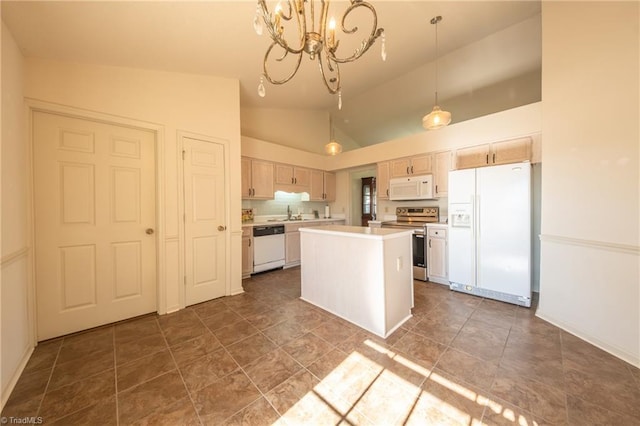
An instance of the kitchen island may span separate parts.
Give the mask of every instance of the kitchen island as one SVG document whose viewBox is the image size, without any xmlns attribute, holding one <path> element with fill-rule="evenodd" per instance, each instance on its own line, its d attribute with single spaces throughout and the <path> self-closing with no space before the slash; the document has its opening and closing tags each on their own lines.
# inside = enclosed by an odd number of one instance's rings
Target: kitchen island
<svg viewBox="0 0 640 426">
<path fill-rule="evenodd" d="M 365 329 L 378 336 L 386 338 L 411 317 L 411 309 L 413 305 L 412 230 L 332 225 L 300 229 L 301 239 L 301 299 L 328 311 Z"/>
</svg>

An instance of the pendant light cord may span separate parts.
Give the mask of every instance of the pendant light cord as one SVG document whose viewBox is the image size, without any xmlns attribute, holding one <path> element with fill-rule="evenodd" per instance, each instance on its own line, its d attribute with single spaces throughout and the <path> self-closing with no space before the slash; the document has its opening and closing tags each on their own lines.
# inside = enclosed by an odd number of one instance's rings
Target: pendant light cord
<svg viewBox="0 0 640 426">
<path fill-rule="evenodd" d="M 435 105 L 438 105 L 438 64 L 439 60 L 438 39 L 438 23 L 441 18 L 437 17 L 435 19 L 434 17 L 435 23 L 435 31 L 436 53 L 436 70 L 435 74 L 436 76 L 435 81 L 436 85 L 435 98 Z"/>
</svg>

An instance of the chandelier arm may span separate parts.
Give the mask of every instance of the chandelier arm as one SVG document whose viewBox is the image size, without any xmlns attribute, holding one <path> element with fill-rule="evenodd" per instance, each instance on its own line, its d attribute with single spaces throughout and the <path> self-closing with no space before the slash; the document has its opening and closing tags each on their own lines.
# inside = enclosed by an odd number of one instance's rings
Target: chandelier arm
<svg viewBox="0 0 640 426">
<path fill-rule="evenodd" d="M 373 18 L 372 28 L 370 33 L 368 39 L 363 40 L 359 48 L 357 48 L 351 56 L 342 58 L 337 57 L 335 53 L 337 45 L 332 49 L 328 49 L 333 60 L 338 63 L 345 63 L 354 61 L 361 57 L 374 43 L 377 38 L 381 36 L 385 29 L 377 27 L 377 13 L 371 4 L 367 2 L 359 0 L 351 0 L 351 4 L 344 13 L 341 20 L 341 30 L 346 34 L 354 34 L 358 31 L 358 27 L 348 28 L 345 26 L 345 22 L 349 14 L 358 8 L 363 7 L 369 10 Z"/>
<path fill-rule="evenodd" d="M 324 45 L 328 47 L 328 39 L 326 35 L 327 21 L 329 1 L 326 2 L 322 0 L 321 3 L 322 8 L 321 9 L 319 32 L 321 39 L 324 40 Z"/>
<path fill-rule="evenodd" d="M 268 67 L 268 63 L 269 57 L 274 47 L 280 45 L 274 41 L 270 46 L 267 51 L 264 58 L 263 63 L 263 75 L 270 83 L 275 84 L 283 84 L 289 81 L 297 72 L 300 66 L 302 57 L 303 57 L 302 52 L 297 54 L 297 60 L 294 68 L 290 74 L 282 79 L 275 79 L 271 77 Z M 274 60 L 281 62 L 287 55 L 289 51 L 285 49 L 282 55 Z"/>
<path fill-rule="evenodd" d="M 341 89 L 340 72 L 338 63 L 332 60 L 333 59 L 325 54 L 327 53 L 323 51 L 325 55 L 321 54 L 318 55 L 318 62 L 323 81 L 328 90 L 332 94 L 337 94 Z M 326 56 L 326 65 L 323 60 L 323 56 Z"/>
<path fill-rule="evenodd" d="M 269 12 L 268 7 L 265 0 L 257 0 L 260 7 L 262 18 L 272 40 L 290 53 L 298 54 L 304 51 L 306 27 L 306 20 L 301 18 L 301 14 L 304 18 L 304 6 L 302 6 L 302 11 L 298 11 L 295 7 L 292 7 L 291 0 L 286 1 L 288 8 L 288 14 L 282 13 L 279 14 L 281 18 L 286 21 L 290 21 L 293 17 L 294 11 L 295 10 L 296 19 L 298 24 L 299 44 L 298 48 L 291 47 L 280 32 L 273 13 Z"/>
</svg>

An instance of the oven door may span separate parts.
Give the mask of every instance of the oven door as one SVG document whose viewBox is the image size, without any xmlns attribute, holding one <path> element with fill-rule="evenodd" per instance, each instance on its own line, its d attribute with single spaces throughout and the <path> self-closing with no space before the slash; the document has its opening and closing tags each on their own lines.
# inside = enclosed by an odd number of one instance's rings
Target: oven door
<svg viewBox="0 0 640 426">
<path fill-rule="evenodd" d="M 423 281 L 427 281 L 427 254 L 426 245 L 427 239 L 424 233 L 415 231 L 412 237 L 413 251 L 413 274 L 414 278 Z"/>
</svg>

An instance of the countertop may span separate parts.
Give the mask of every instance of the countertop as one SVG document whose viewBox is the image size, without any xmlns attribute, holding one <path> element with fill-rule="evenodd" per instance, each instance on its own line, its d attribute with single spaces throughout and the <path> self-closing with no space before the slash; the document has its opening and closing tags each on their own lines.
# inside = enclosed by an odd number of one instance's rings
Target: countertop
<svg viewBox="0 0 640 426">
<path fill-rule="evenodd" d="M 333 225 L 324 225 L 326 226 L 321 226 L 305 228 L 300 229 L 300 232 L 309 233 L 327 234 L 344 237 L 368 238 L 373 239 L 383 239 L 394 238 L 412 234 L 414 230 L 408 230 L 393 228 L 376 228 L 355 226 Z"/>
<path fill-rule="evenodd" d="M 429 223 L 428 222 L 427 227 L 448 227 L 448 223 L 442 222 L 435 222 L 433 223 Z"/>
<path fill-rule="evenodd" d="M 303 223 L 307 224 L 318 223 L 323 223 L 337 221 L 344 221 L 344 218 L 330 218 L 326 219 L 322 218 L 320 219 L 311 219 L 289 220 L 255 220 L 251 222 L 243 222 L 242 225 L 244 227 L 250 226 L 248 227 L 271 225 L 275 225 L 298 224 Z"/>
</svg>

